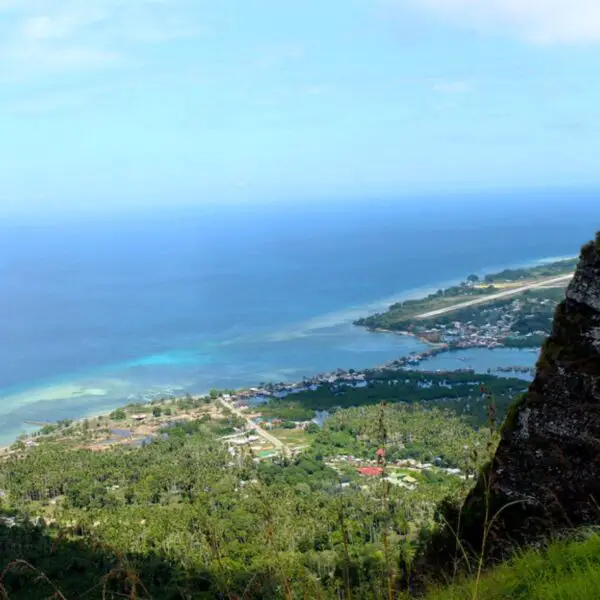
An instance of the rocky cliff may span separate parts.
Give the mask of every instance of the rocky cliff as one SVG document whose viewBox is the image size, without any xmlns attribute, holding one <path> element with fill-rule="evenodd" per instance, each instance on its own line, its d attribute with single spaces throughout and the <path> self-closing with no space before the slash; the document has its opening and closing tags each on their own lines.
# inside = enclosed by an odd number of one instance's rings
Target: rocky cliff
<svg viewBox="0 0 600 600">
<path fill-rule="evenodd" d="M 460 511 L 460 521 L 453 515 L 465 547 L 479 553 L 486 522 L 491 523 L 485 551 L 489 556 L 502 557 L 519 545 L 546 538 L 560 530 L 600 522 L 600 232 L 595 240 L 584 247 L 574 278 L 568 288 L 565 299 L 557 309 L 551 335 L 541 351 L 535 379 L 527 392 L 512 408 L 503 427 L 501 440 L 490 466 L 481 473 L 477 484 Z"/>
</svg>

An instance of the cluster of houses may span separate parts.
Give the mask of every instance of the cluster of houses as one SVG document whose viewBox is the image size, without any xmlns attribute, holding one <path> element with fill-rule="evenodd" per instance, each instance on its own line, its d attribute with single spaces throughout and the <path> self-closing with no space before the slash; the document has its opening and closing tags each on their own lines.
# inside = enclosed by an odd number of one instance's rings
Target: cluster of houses
<svg viewBox="0 0 600 600">
<path fill-rule="evenodd" d="M 417 472 L 434 469 L 443 472 L 447 474 L 465 478 L 460 469 L 454 468 L 445 468 L 429 463 L 421 463 L 413 459 L 410 458 L 406 459 L 400 459 L 386 464 L 386 469 L 391 468 L 391 472 L 385 479 L 392 484 L 410 489 L 414 489 L 418 484 L 418 480 L 409 474 L 398 472 L 394 470 L 398 469 L 405 469 Z M 366 478 L 375 477 L 381 477 L 383 470 L 380 460 L 367 460 L 358 458 L 352 455 L 339 455 L 328 460 L 327 463 L 331 468 L 338 470 L 343 466 L 349 466 L 354 467 L 359 474 Z M 440 463 L 442 459 L 438 458 L 433 462 Z"/>
<path fill-rule="evenodd" d="M 494 371 L 504 373 L 516 373 L 534 375 L 536 370 L 535 367 L 513 366 L 499 366 L 494 369 Z M 491 372 L 491 368 L 487 371 Z"/>
<path fill-rule="evenodd" d="M 254 461 L 258 463 L 261 458 L 266 458 L 272 456 L 267 449 L 261 437 L 249 432 L 241 432 L 222 438 L 222 441 L 226 442 L 229 455 L 230 455 L 232 460 L 243 456 L 243 448 L 248 446 L 255 455 Z M 230 462 L 229 466 L 234 467 L 236 462 Z M 273 449 L 273 454 L 276 453 Z"/>
<path fill-rule="evenodd" d="M 393 485 L 405 488 L 411 490 L 415 490 L 418 483 L 418 480 L 408 474 L 404 473 L 393 472 L 383 479 Z M 378 467 L 369 466 L 357 468 L 359 474 L 365 477 L 381 477 L 383 473 L 383 467 Z"/>
<path fill-rule="evenodd" d="M 238 435 L 228 440 L 228 443 L 234 446 L 241 446 L 253 444 L 261 439 L 258 435 L 251 435 L 247 436 L 243 435 Z"/>
<path fill-rule="evenodd" d="M 348 371 L 339 369 L 331 373 L 323 373 L 310 377 L 305 377 L 302 381 L 291 383 L 266 383 L 260 386 L 238 391 L 233 395 L 224 394 L 223 399 L 229 402 L 233 402 L 237 409 L 243 409 L 267 400 L 271 398 L 282 398 L 290 394 L 311 390 L 313 391 L 322 385 L 347 385 L 358 386 L 366 384 L 366 377 L 364 373 L 352 370 Z"/>
<path fill-rule="evenodd" d="M 278 418 L 268 419 L 264 419 L 260 417 L 254 420 L 261 425 L 261 427 L 268 430 L 278 427 L 282 426 L 285 420 Z M 314 421 L 293 421 L 294 427 L 297 430 L 306 430 Z"/>
<path fill-rule="evenodd" d="M 435 340 L 441 342 L 440 347 L 442 352 L 451 349 L 486 348 L 495 348 L 503 346 L 507 337 L 515 337 L 514 325 L 518 318 L 524 313 L 524 309 L 533 304 L 541 306 L 550 306 L 554 302 L 549 299 L 529 299 L 525 301 L 521 299 L 516 299 L 504 306 L 489 308 L 481 308 L 482 314 L 490 315 L 483 324 L 475 324 L 471 321 L 464 322 L 458 321 L 448 324 L 434 324 L 428 327 L 420 324 L 415 327 L 414 333 L 429 341 Z M 524 337 L 536 334 L 545 334 L 545 331 L 527 333 Z"/>
</svg>

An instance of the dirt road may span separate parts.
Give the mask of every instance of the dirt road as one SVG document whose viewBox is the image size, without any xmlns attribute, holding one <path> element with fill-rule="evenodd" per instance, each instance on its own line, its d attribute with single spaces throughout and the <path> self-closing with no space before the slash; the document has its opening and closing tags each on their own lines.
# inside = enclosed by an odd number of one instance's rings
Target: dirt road
<svg viewBox="0 0 600 600">
<path fill-rule="evenodd" d="M 249 428 L 262 437 L 276 448 L 282 451 L 286 456 L 290 456 L 290 450 L 283 442 L 262 428 L 241 411 L 228 402 L 221 398 L 217 400 L 223 407 L 228 409 L 237 416 L 245 420 Z"/>
</svg>

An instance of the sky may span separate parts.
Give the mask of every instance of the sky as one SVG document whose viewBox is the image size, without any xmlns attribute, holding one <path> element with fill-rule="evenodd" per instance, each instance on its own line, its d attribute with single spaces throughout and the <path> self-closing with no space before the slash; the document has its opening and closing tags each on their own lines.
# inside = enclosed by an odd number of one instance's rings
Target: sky
<svg viewBox="0 0 600 600">
<path fill-rule="evenodd" d="M 0 214 L 105 209 L 162 205 L 328 199 L 349 197 L 402 196 L 431 192 L 552 187 L 595 187 L 600 183 L 600 77 L 600 2 L 594 0 L 185 0 L 0 0 Z"/>
</svg>

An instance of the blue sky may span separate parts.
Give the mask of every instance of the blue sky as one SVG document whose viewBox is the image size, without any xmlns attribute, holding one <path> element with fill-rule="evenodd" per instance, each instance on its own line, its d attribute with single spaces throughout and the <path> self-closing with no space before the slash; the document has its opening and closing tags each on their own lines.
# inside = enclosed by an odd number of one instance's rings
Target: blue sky
<svg viewBox="0 0 600 600">
<path fill-rule="evenodd" d="M 600 4 L 595 0 L 195 0 L 0 0 L 0 213 L 203 203 L 342 199 L 346 197 L 399 196 L 428 192 L 557 186 L 595 186 L 599 183 L 600 127 Z"/>
</svg>

